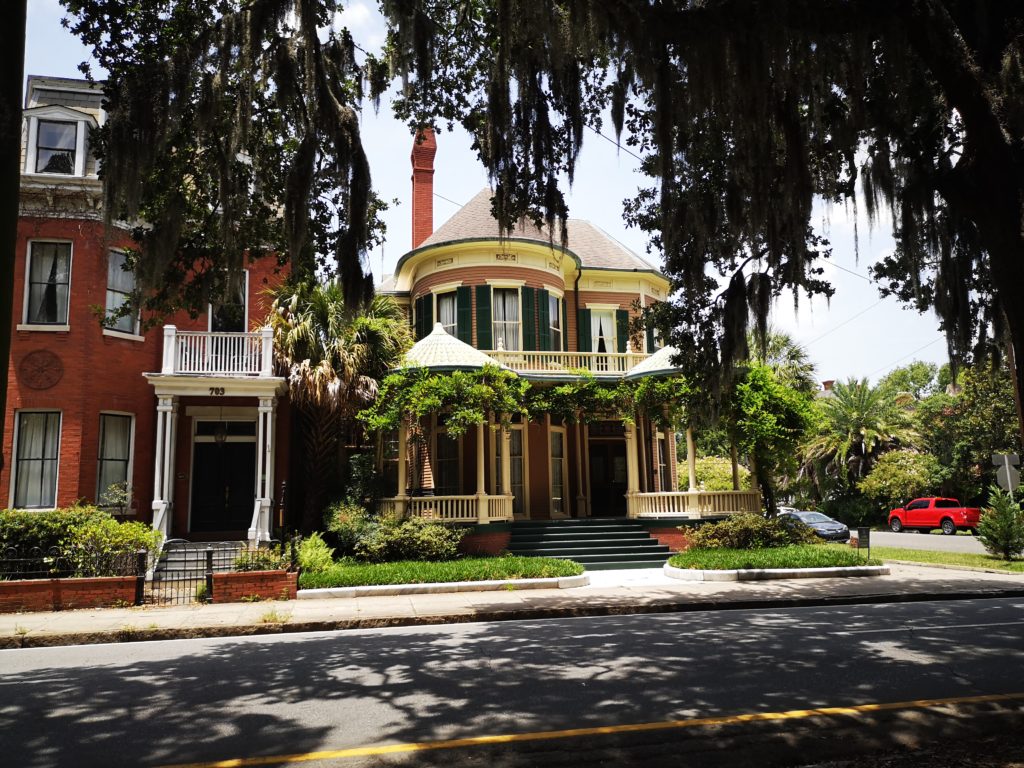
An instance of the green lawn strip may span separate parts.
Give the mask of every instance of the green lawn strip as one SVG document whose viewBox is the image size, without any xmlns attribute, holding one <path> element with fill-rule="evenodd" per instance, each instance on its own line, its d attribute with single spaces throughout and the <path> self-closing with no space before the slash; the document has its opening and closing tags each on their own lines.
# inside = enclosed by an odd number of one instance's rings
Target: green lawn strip
<svg viewBox="0 0 1024 768">
<path fill-rule="evenodd" d="M 724 549 L 692 549 L 678 553 L 669 560 L 669 564 L 678 568 L 708 570 L 728 570 L 841 567 L 882 564 L 880 560 L 873 558 L 869 561 L 855 550 L 843 545 L 795 545 L 786 547 L 746 550 Z"/>
<path fill-rule="evenodd" d="M 1016 573 L 1024 573 L 1024 560 L 1006 561 L 987 554 L 966 553 L 910 549 L 890 547 L 871 547 L 872 555 L 887 560 L 894 560 L 984 568 Z"/>
<path fill-rule="evenodd" d="M 584 572 L 583 567 L 571 561 L 545 558 L 505 556 L 485 558 L 469 558 L 443 562 L 409 561 L 373 564 L 357 563 L 338 563 L 324 573 L 300 573 L 299 587 L 303 589 L 380 585 L 434 583 L 574 576 Z"/>
</svg>

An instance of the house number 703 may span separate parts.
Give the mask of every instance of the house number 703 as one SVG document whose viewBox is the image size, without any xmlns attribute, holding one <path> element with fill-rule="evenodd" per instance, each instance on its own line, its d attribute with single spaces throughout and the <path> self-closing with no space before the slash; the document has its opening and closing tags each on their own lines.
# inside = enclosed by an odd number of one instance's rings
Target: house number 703
<svg viewBox="0 0 1024 768">
<path fill-rule="evenodd" d="M 213 396 L 221 396 L 225 395 L 225 387 L 209 387 L 209 394 Z"/>
</svg>

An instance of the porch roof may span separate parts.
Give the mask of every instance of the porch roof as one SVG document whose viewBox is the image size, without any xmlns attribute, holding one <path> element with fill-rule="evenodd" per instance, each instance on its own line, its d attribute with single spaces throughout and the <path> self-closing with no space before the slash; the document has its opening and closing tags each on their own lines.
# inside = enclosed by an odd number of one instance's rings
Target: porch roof
<svg viewBox="0 0 1024 768">
<path fill-rule="evenodd" d="M 447 333 L 441 323 L 435 323 L 433 330 L 410 349 L 403 358 L 402 368 L 421 367 L 437 372 L 477 370 L 489 364 L 508 371 L 513 369 Z"/>
<path fill-rule="evenodd" d="M 661 376 L 678 375 L 682 373 L 682 369 L 672 364 L 671 360 L 679 351 L 673 346 L 666 346 L 630 369 L 624 376 L 625 380 L 630 380 L 650 376 Z"/>
</svg>

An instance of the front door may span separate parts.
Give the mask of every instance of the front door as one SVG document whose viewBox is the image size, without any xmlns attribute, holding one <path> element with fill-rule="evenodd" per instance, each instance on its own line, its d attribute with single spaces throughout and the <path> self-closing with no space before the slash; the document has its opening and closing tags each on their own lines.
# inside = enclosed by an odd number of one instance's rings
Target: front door
<svg viewBox="0 0 1024 768">
<path fill-rule="evenodd" d="M 256 442 L 195 442 L 194 449 L 190 530 L 196 532 L 247 531 L 251 521 L 255 497 Z"/>
<path fill-rule="evenodd" d="M 608 440 L 593 441 L 589 441 L 589 461 L 591 504 L 592 516 L 597 517 L 626 516 L 626 496 L 627 485 L 626 452 L 625 442 Z"/>
</svg>

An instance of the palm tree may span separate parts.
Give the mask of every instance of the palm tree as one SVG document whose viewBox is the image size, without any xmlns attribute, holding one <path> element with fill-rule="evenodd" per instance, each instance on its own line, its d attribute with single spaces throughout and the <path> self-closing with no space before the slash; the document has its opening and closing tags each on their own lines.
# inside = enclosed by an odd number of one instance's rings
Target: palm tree
<svg viewBox="0 0 1024 768">
<path fill-rule="evenodd" d="M 302 529 L 309 532 L 318 526 L 343 429 L 356 426 L 354 415 L 375 399 L 379 381 L 395 366 L 413 341 L 405 311 L 390 297 L 375 296 L 362 311 L 352 311 L 344 305 L 341 287 L 336 283 L 299 282 L 285 285 L 273 292 L 274 300 L 268 322 L 274 330 L 274 346 L 278 370 L 288 379 L 290 401 L 300 415 L 304 454 L 305 500 L 302 518 Z"/>
<path fill-rule="evenodd" d="M 851 379 L 844 382 L 836 382 L 830 394 L 818 399 L 819 423 L 815 436 L 811 438 L 804 448 L 804 471 L 817 479 L 820 486 L 821 471 L 847 485 L 868 474 L 874 461 L 885 451 L 895 447 L 908 447 L 916 439 L 905 410 L 880 387 L 872 387 L 866 379 Z"/>
<path fill-rule="evenodd" d="M 796 342 L 789 334 L 778 330 L 770 325 L 766 332 L 764 350 L 761 349 L 752 333 L 748 334 L 748 346 L 751 351 L 751 359 L 770 368 L 780 383 L 804 393 L 811 393 L 819 388 L 815 377 L 816 369 L 805 347 Z"/>
</svg>

